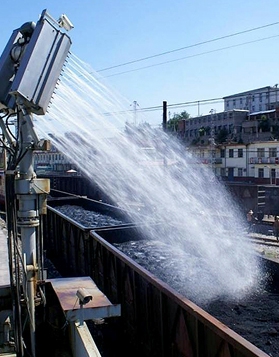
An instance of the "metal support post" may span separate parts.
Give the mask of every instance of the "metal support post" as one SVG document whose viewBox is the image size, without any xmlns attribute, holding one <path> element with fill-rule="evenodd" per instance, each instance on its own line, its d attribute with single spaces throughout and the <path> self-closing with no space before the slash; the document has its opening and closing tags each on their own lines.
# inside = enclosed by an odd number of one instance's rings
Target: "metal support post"
<svg viewBox="0 0 279 357">
<path fill-rule="evenodd" d="M 25 153 L 19 164 L 19 173 L 15 183 L 18 202 L 17 224 L 20 230 L 22 246 L 22 253 L 25 258 L 25 275 L 23 281 L 26 295 L 28 312 L 30 320 L 30 330 L 31 352 L 32 356 L 35 356 L 35 304 L 34 304 L 36 289 L 36 274 L 37 268 L 36 245 L 36 228 L 39 224 L 39 217 L 37 203 L 37 195 L 32 192 L 30 185 L 32 181 L 36 177 L 33 166 L 34 157 L 33 159 L 34 138 L 30 129 L 30 125 L 27 124 L 27 120 L 32 120 L 31 114 L 23 114 L 21 110 L 19 114 L 19 131 L 21 139 L 21 149 L 24 154 Z"/>
</svg>

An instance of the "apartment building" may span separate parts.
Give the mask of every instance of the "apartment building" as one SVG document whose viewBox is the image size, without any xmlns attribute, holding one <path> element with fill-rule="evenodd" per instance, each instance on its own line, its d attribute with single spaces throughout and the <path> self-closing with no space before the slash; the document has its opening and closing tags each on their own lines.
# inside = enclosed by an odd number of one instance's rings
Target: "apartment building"
<svg viewBox="0 0 279 357">
<path fill-rule="evenodd" d="M 246 110 L 233 109 L 228 111 L 217 113 L 213 112 L 209 114 L 185 120 L 181 120 L 178 126 L 178 134 L 183 140 L 187 146 L 200 144 L 207 145 L 212 142 L 213 136 L 215 141 L 232 141 L 237 142 L 241 140 L 242 124 L 247 119 L 249 112 Z"/>
<path fill-rule="evenodd" d="M 178 134 L 184 141 L 187 146 L 200 144 L 207 145 L 212 141 L 213 135 L 215 142 L 220 143 L 224 141 L 228 143 L 232 142 L 237 143 L 241 142 L 247 144 L 253 141 L 265 141 L 279 139 L 279 88 L 270 86 L 253 90 L 224 97 L 224 112 L 217 113 L 213 111 L 207 115 L 187 119 L 180 122 L 178 126 Z"/>
<path fill-rule="evenodd" d="M 201 146 L 192 147 L 192 150 L 196 157 L 199 158 L 201 164 L 207 164 L 211 166 L 217 176 L 227 181 L 254 183 L 261 185 L 279 185 L 279 142 L 275 141 L 267 141 L 265 142 L 255 142 L 247 145 L 243 144 L 225 144 L 214 146 L 201 147 Z"/>
<path fill-rule="evenodd" d="M 242 109 L 247 110 L 251 113 L 265 111 L 269 110 L 274 109 L 278 106 L 279 96 L 279 89 L 277 83 L 274 87 L 268 86 L 260 88 L 238 93 L 224 97 L 223 96 L 224 102 L 224 111 L 228 111 L 234 109 Z"/>
<path fill-rule="evenodd" d="M 279 89 L 276 84 L 274 87 L 268 86 L 224 97 L 224 112 L 216 113 L 213 109 L 208 115 L 191 118 L 180 122 L 178 126 L 178 136 L 182 139 L 186 146 L 192 150 L 200 160 L 201 163 L 211 165 L 217 175 L 228 181 L 238 181 L 261 184 L 279 184 L 279 162 L 278 164 L 279 150 Z"/>
<path fill-rule="evenodd" d="M 75 166 L 70 161 L 64 154 L 59 152 L 53 149 L 49 152 L 45 151 L 36 151 L 34 154 L 34 165 L 36 173 L 39 174 L 47 172 L 51 173 L 52 172 L 56 172 L 65 173 L 69 170 L 74 168 Z"/>
</svg>

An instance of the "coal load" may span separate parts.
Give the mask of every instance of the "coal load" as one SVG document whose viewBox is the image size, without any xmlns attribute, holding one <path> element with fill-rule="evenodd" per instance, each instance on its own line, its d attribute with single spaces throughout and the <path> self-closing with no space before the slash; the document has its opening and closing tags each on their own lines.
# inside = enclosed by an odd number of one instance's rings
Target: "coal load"
<svg viewBox="0 0 279 357">
<path fill-rule="evenodd" d="M 207 300 L 200 295 L 201 291 L 207 290 L 209 294 L 218 282 L 212 280 L 209 273 L 205 268 L 202 257 L 193 255 L 186 252 L 177 250 L 170 246 L 158 241 L 131 241 L 121 244 L 114 244 L 119 250 L 181 294 L 201 307 L 210 314 L 266 353 L 270 356 L 279 356 L 279 295 L 266 291 L 263 287 L 256 290 L 242 298 L 235 297 L 213 296 Z M 205 289 L 199 286 L 199 278 L 200 274 L 206 274 L 207 278 L 202 280 L 208 283 Z"/>
<path fill-rule="evenodd" d="M 109 215 L 93 211 L 86 210 L 81 207 L 72 205 L 65 205 L 56 207 L 56 210 L 83 226 L 92 228 L 107 227 L 122 225 L 123 221 L 119 219 L 114 218 Z"/>
</svg>

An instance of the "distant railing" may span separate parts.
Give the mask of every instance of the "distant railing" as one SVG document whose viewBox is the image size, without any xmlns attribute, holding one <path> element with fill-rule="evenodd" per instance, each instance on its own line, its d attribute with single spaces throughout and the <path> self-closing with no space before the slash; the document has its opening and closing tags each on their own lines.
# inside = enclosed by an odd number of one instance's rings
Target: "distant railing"
<svg viewBox="0 0 279 357">
<path fill-rule="evenodd" d="M 252 157 L 249 159 L 249 163 L 252 164 L 279 164 L 279 157 Z"/>
</svg>

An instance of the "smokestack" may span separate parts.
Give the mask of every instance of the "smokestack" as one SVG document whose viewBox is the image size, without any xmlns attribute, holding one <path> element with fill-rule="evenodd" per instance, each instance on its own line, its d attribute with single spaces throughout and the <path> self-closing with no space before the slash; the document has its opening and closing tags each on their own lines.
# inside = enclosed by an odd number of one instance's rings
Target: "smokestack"
<svg viewBox="0 0 279 357">
<path fill-rule="evenodd" d="M 167 101 L 163 101 L 163 130 L 166 131 L 167 125 Z"/>
</svg>

